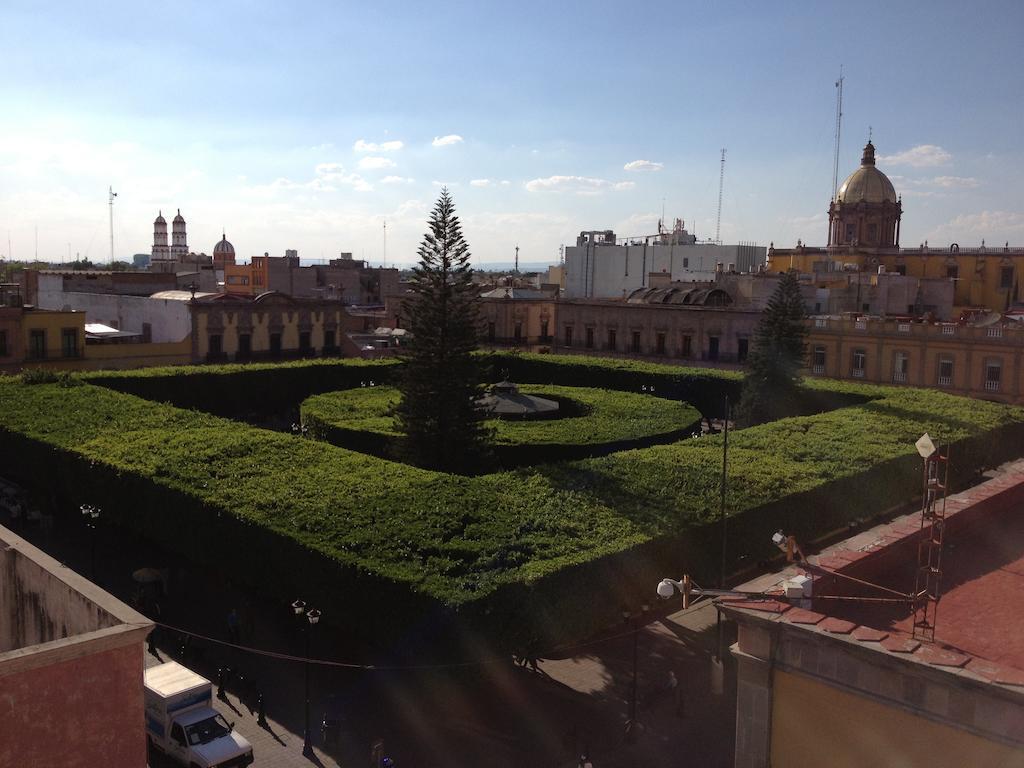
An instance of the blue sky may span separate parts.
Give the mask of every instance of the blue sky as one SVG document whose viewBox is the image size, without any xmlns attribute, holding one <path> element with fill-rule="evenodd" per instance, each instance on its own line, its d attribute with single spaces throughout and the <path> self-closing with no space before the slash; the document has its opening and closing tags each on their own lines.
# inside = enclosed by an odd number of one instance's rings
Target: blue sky
<svg viewBox="0 0 1024 768">
<path fill-rule="evenodd" d="M 855 169 L 871 125 L 882 168 L 904 196 L 903 243 L 1024 244 L 1024 62 L 1019 55 L 1024 3 L 589 2 L 191 3 L 47 4 L 6 1 L 0 8 L 5 63 L 0 89 L 0 254 L 27 257 L 34 252 L 37 227 L 40 257 L 59 259 L 70 251 L 105 261 L 109 253 L 107 185 L 115 188 L 115 239 L 118 258 L 149 250 L 155 213 L 180 208 L 188 221 L 190 247 L 209 252 L 224 227 L 240 257 L 297 247 L 304 258 L 327 258 L 345 250 L 378 263 L 383 255 L 383 222 L 388 221 L 387 261 L 411 263 L 439 184 L 451 187 L 476 261 L 509 261 L 518 242 L 522 261 L 554 261 L 580 229 L 611 228 L 624 235 L 653 232 L 664 202 L 667 217 L 681 216 L 699 237 L 714 236 L 720 148 L 727 148 L 722 240 L 822 244 L 832 177 L 835 81 L 841 63 L 846 79 L 840 177 Z"/>
</svg>

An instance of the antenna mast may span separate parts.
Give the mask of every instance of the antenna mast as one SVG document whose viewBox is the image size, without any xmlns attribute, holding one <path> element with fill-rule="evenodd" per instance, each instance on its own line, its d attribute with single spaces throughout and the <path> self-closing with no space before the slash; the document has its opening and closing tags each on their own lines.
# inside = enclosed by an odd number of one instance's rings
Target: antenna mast
<svg viewBox="0 0 1024 768">
<path fill-rule="evenodd" d="M 716 226 L 715 243 L 721 245 L 720 234 L 720 228 L 722 204 L 724 181 L 724 171 L 726 151 L 724 147 L 721 151 L 720 170 L 720 178 L 718 200 L 718 209 L 716 221 Z"/>
<path fill-rule="evenodd" d="M 114 199 L 118 195 L 112 191 L 112 187 L 108 187 L 109 196 L 108 200 L 109 204 L 110 240 L 110 261 L 112 265 L 114 261 L 114 240 L 113 217 L 113 209 Z"/>
<path fill-rule="evenodd" d="M 514 270 L 517 275 L 519 272 L 519 248 L 518 243 L 515 247 L 515 259 Z"/>
<path fill-rule="evenodd" d="M 383 268 L 386 268 L 386 250 L 387 242 L 386 235 L 387 227 L 386 220 L 384 220 L 383 225 Z"/>
<path fill-rule="evenodd" d="M 841 64 L 839 77 L 835 84 L 837 95 L 835 121 L 834 165 L 832 185 L 833 189 L 832 198 L 834 200 L 838 191 L 838 180 L 842 114 L 843 87 L 844 78 Z"/>
</svg>

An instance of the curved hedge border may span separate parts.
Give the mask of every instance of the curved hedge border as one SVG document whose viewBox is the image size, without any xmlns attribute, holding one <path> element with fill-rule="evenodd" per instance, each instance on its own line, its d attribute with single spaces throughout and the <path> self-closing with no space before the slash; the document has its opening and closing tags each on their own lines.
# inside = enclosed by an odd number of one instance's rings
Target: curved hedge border
<svg viewBox="0 0 1024 768">
<path fill-rule="evenodd" d="M 232 577 L 287 595 L 299 587 L 336 616 L 356 617 L 352 628 L 370 632 L 385 627 L 438 626 L 451 613 L 511 642 L 522 636 L 573 638 L 615 618 L 619 607 L 649 593 L 657 579 L 686 570 L 700 580 L 718 573 L 717 518 L 721 438 L 715 436 L 573 462 L 543 465 L 470 478 L 438 474 L 115 391 L 113 386 L 199 407 L 229 409 L 231 398 L 259 404 L 244 382 L 280 404 L 277 387 L 306 396 L 391 371 L 389 365 L 342 361 L 272 366 L 233 366 L 82 376 L 96 386 L 24 385 L 13 379 L 0 380 L 0 457 L 5 473 L 51 495 L 55 506 L 69 514 L 84 500 L 100 504 L 109 515 L 174 549 L 232 570 Z M 848 403 L 844 408 L 737 431 L 730 436 L 729 557 L 732 563 L 770 553 L 770 533 L 783 526 L 805 541 L 910 498 L 920 490 L 919 460 L 912 444 L 923 431 L 954 446 L 954 470 L 959 478 L 1016 455 L 1024 437 L 1024 409 L 923 390 L 815 381 L 804 387 L 811 409 L 827 402 Z M 520 382 L 612 385 L 632 392 L 650 384 L 711 409 L 738 380 L 734 374 L 626 362 L 522 355 L 484 358 Z M 205 536 L 181 536 L 190 528 L 203 529 Z"/>
<path fill-rule="evenodd" d="M 681 439 L 692 434 L 700 417 L 699 411 L 684 403 L 641 395 L 590 388 L 543 385 L 525 387 L 522 392 L 560 401 L 563 409 L 574 408 L 575 413 L 559 418 L 532 420 L 512 420 L 492 419 L 487 422 L 494 431 L 494 452 L 499 463 L 505 467 L 584 458 Z M 386 457 L 401 457 L 401 437 L 391 415 L 400 395 L 393 387 L 367 387 L 316 395 L 305 400 L 301 407 L 302 422 L 318 437 L 339 446 Z"/>
</svg>

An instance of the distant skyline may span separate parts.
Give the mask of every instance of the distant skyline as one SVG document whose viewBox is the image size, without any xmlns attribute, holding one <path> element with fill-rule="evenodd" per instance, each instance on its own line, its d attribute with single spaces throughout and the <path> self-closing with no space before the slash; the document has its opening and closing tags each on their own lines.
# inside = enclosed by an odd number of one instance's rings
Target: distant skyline
<svg viewBox="0 0 1024 768">
<path fill-rule="evenodd" d="M 904 199 L 901 244 L 1024 245 L 1024 67 L 1018 54 L 1024 7 L 1021 2 L 689 3 L 678 2 L 362 3 L 181 2 L 154 12 L 142 3 L 44 4 L 9 0 L 0 7 L 6 67 L 0 91 L 0 255 L 32 259 L 37 227 L 40 259 L 57 260 L 78 253 L 95 261 L 109 260 L 107 188 L 113 186 L 116 257 L 149 251 L 156 212 L 187 218 L 190 249 L 210 253 L 224 230 L 241 259 L 296 247 L 303 259 L 333 258 L 342 250 L 379 264 L 387 221 L 387 262 L 410 264 L 441 184 L 451 189 L 475 263 L 511 262 L 518 243 L 521 262 L 557 262 L 560 244 L 573 244 L 579 230 L 613 228 L 620 236 L 652 233 L 663 210 L 701 238 L 714 237 L 720 148 L 727 148 L 721 240 L 824 244 L 832 179 L 835 82 L 842 63 L 846 77 L 840 180 L 857 167 L 870 125 L 882 168 Z"/>
</svg>

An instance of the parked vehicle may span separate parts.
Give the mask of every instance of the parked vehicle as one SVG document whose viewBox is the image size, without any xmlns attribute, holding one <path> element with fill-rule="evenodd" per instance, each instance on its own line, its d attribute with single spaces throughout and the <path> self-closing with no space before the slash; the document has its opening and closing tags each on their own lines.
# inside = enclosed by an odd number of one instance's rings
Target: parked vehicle
<svg viewBox="0 0 1024 768">
<path fill-rule="evenodd" d="M 233 730 L 233 724 L 228 722 L 212 706 L 212 683 L 178 663 L 172 661 L 146 669 L 144 677 L 146 730 L 148 741 L 153 748 L 168 755 L 177 762 L 189 768 L 244 768 L 254 761 L 251 743 Z"/>
</svg>

